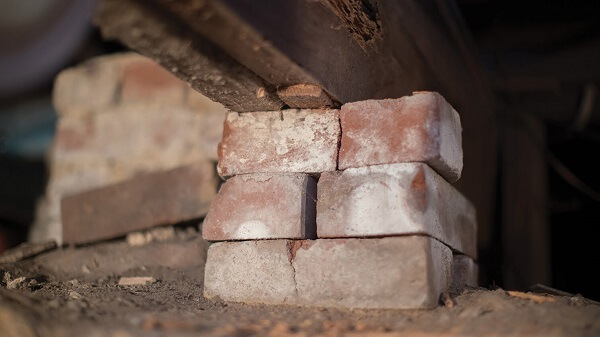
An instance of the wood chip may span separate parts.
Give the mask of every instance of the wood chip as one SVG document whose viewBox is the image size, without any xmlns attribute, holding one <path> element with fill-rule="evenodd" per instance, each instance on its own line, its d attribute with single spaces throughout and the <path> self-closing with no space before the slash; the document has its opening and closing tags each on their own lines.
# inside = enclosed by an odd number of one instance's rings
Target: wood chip
<svg viewBox="0 0 600 337">
<path fill-rule="evenodd" d="M 448 293 L 445 292 L 440 295 L 440 302 L 445 305 L 445 306 L 450 308 L 455 306 L 455 302 L 454 301 Z"/>
<path fill-rule="evenodd" d="M 156 282 L 157 281 L 155 278 L 151 277 L 121 277 L 119 280 L 118 285 L 121 286 L 127 286 L 146 285 L 151 284 Z"/>
<path fill-rule="evenodd" d="M 554 302 L 556 301 L 556 298 L 547 296 L 542 296 L 529 293 L 526 293 L 518 291 L 507 291 L 507 293 L 511 296 L 529 300 L 533 301 L 537 303 Z"/>
<path fill-rule="evenodd" d="M 336 105 L 322 88 L 316 85 L 304 84 L 298 84 L 278 89 L 279 98 L 287 104 L 290 108 L 309 109 L 328 108 L 335 107 Z"/>
</svg>

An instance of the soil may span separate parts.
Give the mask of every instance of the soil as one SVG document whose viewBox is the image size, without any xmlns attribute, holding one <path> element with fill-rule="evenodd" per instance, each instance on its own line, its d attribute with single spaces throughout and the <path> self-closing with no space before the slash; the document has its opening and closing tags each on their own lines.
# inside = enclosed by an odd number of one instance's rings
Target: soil
<svg viewBox="0 0 600 337">
<path fill-rule="evenodd" d="M 600 305 L 579 296 L 564 296 L 513 294 L 501 289 L 466 289 L 454 291 L 434 310 L 349 310 L 284 306 L 252 305 L 205 300 L 202 293 L 204 261 L 196 256 L 189 256 L 189 262 L 179 260 L 176 268 L 155 262 L 152 252 L 164 252 L 161 245 L 182 246 L 196 244 L 206 247 L 206 243 L 198 237 L 177 237 L 168 243 L 152 242 L 140 247 L 131 247 L 124 241 L 115 241 L 77 248 L 60 249 L 26 260 L 10 264 L 0 264 L 0 337 L 59 336 L 105 336 L 109 337 L 148 336 L 340 336 L 600 336 Z M 150 276 L 158 280 L 154 284 L 135 286 L 118 286 L 118 279 L 123 276 Z M 136 265 L 131 265 L 131 261 L 113 257 L 137 255 Z M 148 260 L 140 263 L 140 256 Z"/>
</svg>

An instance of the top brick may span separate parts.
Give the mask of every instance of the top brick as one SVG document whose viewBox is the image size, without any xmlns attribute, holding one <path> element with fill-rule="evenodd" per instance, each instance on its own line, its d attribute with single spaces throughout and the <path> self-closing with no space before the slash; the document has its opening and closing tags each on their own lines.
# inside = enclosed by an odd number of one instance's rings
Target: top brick
<svg viewBox="0 0 600 337">
<path fill-rule="evenodd" d="M 223 177 L 230 177 L 234 175 L 249 173 L 317 173 L 336 170 L 337 151 L 340 134 L 339 115 L 339 110 L 297 109 L 289 109 L 280 111 L 255 112 L 243 113 L 229 112 L 224 124 L 223 137 L 218 149 L 218 172 Z"/>
<path fill-rule="evenodd" d="M 453 182 L 460 178 L 463 164 L 463 156 L 461 140 L 461 127 L 459 115 L 442 96 L 434 92 L 416 92 L 412 95 L 397 99 L 369 100 L 344 104 L 341 109 L 340 115 L 341 127 L 343 131 L 339 156 L 339 169 L 343 170 L 347 168 L 406 162 L 423 162 L 429 165 L 448 181 Z"/>
</svg>

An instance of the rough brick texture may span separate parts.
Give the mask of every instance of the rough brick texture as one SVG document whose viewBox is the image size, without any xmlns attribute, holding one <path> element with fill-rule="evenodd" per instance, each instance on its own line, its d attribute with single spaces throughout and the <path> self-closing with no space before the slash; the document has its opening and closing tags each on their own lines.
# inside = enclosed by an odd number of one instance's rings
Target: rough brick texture
<svg viewBox="0 0 600 337">
<path fill-rule="evenodd" d="M 281 304 L 292 304 L 296 302 L 296 296 L 294 270 L 290 262 L 290 252 L 288 240 L 263 240 L 261 241 L 221 242 L 213 244 L 209 247 L 205 269 L 204 294 L 207 298 L 219 297 L 224 300 L 229 301 L 252 303 Z"/>
<path fill-rule="evenodd" d="M 213 202 L 203 225 L 203 238 L 210 241 L 259 239 L 316 239 L 316 183 L 315 179 L 305 174 L 280 174 L 260 173 L 236 176 L 230 179 L 222 185 L 218 195 Z"/>
<path fill-rule="evenodd" d="M 159 225 L 170 224 L 202 217 L 206 215 L 211 201 L 216 193 L 213 169 L 212 165 L 206 162 L 163 172 L 141 175 L 125 182 L 98 189 L 66 197 L 62 201 L 61 205 L 63 229 L 63 241 L 67 243 L 84 243 L 121 236 L 129 232 Z"/>
<path fill-rule="evenodd" d="M 340 134 L 339 117 L 338 110 L 292 110 L 246 113 L 228 112 L 223 131 L 223 139 L 219 146 L 219 174 L 224 177 L 247 173 L 268 172 L 282 172 L 315 173 L 327 171 L 334 171 L 336 167 L 338 142 Z"/>
<path fill-rule="evenodd" d="M 50 157 L 50 175 L 45 197 L 38 207 L 37 217 L 30 238 L 35 241 L 54 239 L 61 242 L 60 199 L 64 196 L 124 181 L 138 174 L 166 170 L 208 159 L 217 161 L 217 146 L 221 139 L 226 110 L 220 105 L 201 95 L 148 59 L 133 53 L 125 53 L 95 58 L 79 66 L 61 72 L 54 83 L 54 103 L 59 114 L 54 145 Z"/>
<path fill-rule="evenodd" d="M 446 291 L 451 281 L 452 253 L 446 246 L 431 238 L 423 236 L 407 236 L 373 239 L 322 239 L 311 241 L 272 240 L 264 241 L 224 242 L 211 245 L 208 254 L 205 281 L 205 296 L 209 298 L 217 296 L 224 300 L 250 303 L 289 304 L 308 306 L 352 308 L 432 308 L 437 306 L 440 293 Z"/>
<path fill-rule="evenodd" d="M 339 166 L 341 170 L 352 167 L 360 167 L 370 165 L 409 162 L 426 162 L 447 180 L 453 182 L 460 178 L 463 164 L 463 155 L 461 141 L 461 127 L 459 115 L 445 100 L 441 95 L 431 92 L 419 92 L 399 99 L 369 100 L 344 104 L 341 109 L 340 116 L 342 131 L 341 146 L 339 156 Z"/>
<path fill-rule="evenodd" d="M 466 286 L 471 287 L 476 287 L 478 284 L 478 266 L 476 262 L 471 258 L 467 256 L 459 254 L 455 254 L 453 258 L 453 268 L 452 286 L 456 288 L 462 288 Z"/>
<path fill-rule="evenodd" d="M 328 172 L 322 174 L 318 183 L 317 222 L 318 238 L 359 237 L 416 234 L 429 235 L 443 242 L 455 250 L 476 258 L 476 224 L 474 207 L 465 197 L 440 176 L 425 164 L 419 163 L 405 163 L 399 164 L 379 165 L 350 169 L 340 172 Z"/>
</svg>

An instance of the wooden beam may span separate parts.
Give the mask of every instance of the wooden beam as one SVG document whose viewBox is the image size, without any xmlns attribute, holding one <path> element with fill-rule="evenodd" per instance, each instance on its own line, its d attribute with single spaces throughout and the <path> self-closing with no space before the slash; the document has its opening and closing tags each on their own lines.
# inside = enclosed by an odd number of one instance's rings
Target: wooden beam
<svg viewBox="0 0 600 337">
<path fill-rule="evenodd" d="M 104 0 L 96 17 L 96 22 L 100 27 L 105 38 L 118 39 L 131 48 L 155 60 L 165 68 L 191 85 L 191 87 L 213 100 L 221 103 L 231 110 L 240 111 L 277 110 L 285 105 L 276 95 L 276 88 L 271 85 L 223 52 L 207 40 L 196 34 L 191 33 L 176 20 L 155 7 L 132 0 Z"/>
<path fill-rule="evenodd" d="M 502 244 L 503 286 L 507 289 L 514 289 L 525 290 L 536 283 L 545 284 L 551 284 L 550 234 L 548 214 L 548 198 L 547 165 L 544 157 L 545 143 L 545 130 L 543 124 L 539 121 L 524 114 L 509 120 L 504 124 L 502 138 Z"/>
<path fill-rule="evenodd" d="M 402 29 L 397 29 L 398 18 L 386 18 L 390 23 L 389 27 L 369 30 L 363 20 L 356 24 L 350 20 L 363 14 L 362 5 L 368 1 L 349 1 L 265 0 L 258 7 L 254 0 L 207 0 L 196 6 L 193 0 L 153 0 L 162 10 L 172 13 L 190 29 L 217 45 L 237 60 L 276 87 L 303 84 L 319 85 L 335 100 L 342 103 L 364 99 L 397 97 L 409 94 L 414 90 L 425 89 L 431 80 L 426 77 L 432 75 L 409 37 Z M 388 16 L 374 8 L 372 24 L 376 26 L 380 16 Z M 403 48 L 400 55 L 393 55 L 396 51 L 388 46 Z"/>
</svg>

